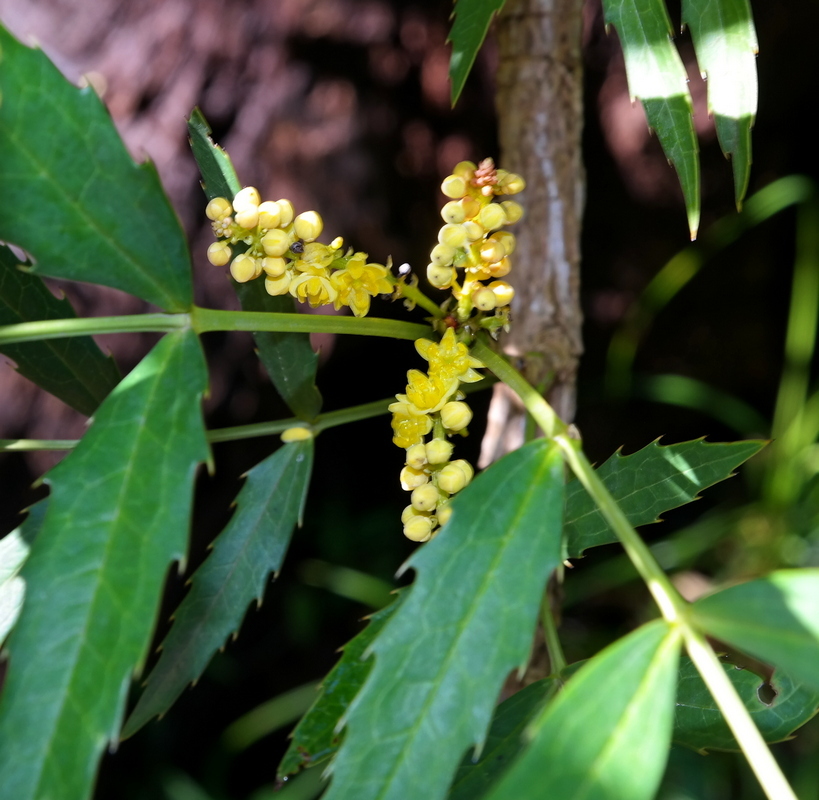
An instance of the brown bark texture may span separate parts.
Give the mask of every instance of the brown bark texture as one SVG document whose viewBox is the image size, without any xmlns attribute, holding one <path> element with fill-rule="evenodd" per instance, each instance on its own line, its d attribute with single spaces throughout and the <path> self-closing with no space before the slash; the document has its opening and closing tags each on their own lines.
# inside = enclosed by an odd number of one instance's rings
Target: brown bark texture
<svg viewBox="0 0 819 800">
<path fill-rule="evenodd" d="M 582 0 L 508 0 L 499 18 L 497 29 L 499 56 L 496 99 L 501 150 L 500 166 L 523 175 L 528 183 L 523 199 L 526 215 L 516 228 L 515 281 L 516 295 L 511 329 L 503 340 L 503 348 L 533 385 L 542 389 L 560 417 L 570 422 L 574 414 L 577 365 L 582 349 L 579 274 L 581 218 L 584 200 L 584 175 L 581 158 L 582 106 Z M 495 389 L 481 460 L 485 465 L 520 445 L 523 438 L 524 412 L 501 385 Z"/>
</svg>

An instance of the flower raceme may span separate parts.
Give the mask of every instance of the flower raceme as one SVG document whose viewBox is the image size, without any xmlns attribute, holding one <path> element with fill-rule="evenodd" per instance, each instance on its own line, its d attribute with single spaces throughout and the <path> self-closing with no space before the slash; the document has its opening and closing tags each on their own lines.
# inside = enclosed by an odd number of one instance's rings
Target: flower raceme
<svg viewBox="0 0 819 800">
<path fill-rule="evenodd" d="M 323 231 L 323 220 L 316 211 L 308 211 L 297 215 L 290 200 L 262 201 L 255 187 L 244 187 L 231 201 L 222 197 L 215 198 L 208 203 L 206 211 L 218 240 L 208 247 L 207 258 L 216 266 L 230 265 L 231 276 L 240 284 L 264 276 L 265 289 L 271 296 L 290 294 L 296 299 L 313 307 L 331 304 L 337 309 L 347 305 L 357 317 L 365 316 L 369 312 L 371 297 L 380 294 L 390 294 L 393 289 L 388 266 L 367 262 L 367 254 L 350 249 L 343 253 L 343 240 L 339 237 L 328 245 L 316 241 Z"/>
</svg>

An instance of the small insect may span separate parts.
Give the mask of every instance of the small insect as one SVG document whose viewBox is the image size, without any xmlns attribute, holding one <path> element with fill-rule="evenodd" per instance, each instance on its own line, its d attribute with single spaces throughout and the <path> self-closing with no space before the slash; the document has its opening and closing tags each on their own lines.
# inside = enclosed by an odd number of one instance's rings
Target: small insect
<svg viewBox="0 0 819 800">
<path fill-rule="evenodd" d="M 298 239 L 291 245 L 290 249 L 293 254 L 299 255 L 304 253 L 305 246 L 302 240 Z"/>
</svg>

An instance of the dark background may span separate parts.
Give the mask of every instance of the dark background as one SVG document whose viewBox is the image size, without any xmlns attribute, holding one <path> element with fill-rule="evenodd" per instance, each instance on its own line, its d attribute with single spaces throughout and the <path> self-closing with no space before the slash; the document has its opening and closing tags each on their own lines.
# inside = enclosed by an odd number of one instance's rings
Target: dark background
<svg viewBox="0 0 819 800">
<path fill-rule="evenodd" d="M 449 106 L 447 29 L 451 4 L 445 0 L 302 0 L 83 2 L 0 0 L 0 19 L 24 40 L 33 35 L 71 81 L 87 74 L 103 96 L 134 158 L 152 157 L 191 240 L 199 305 L 237 307 L 224 271 L 203 258 L 211 234 L 204 222 L 204 200 L 186 140 L 185 117 L 197 103 L 232 158 L 243 183 L 257 186 L 265 198 L 289 197 L 298 210 L 319 209 L 329 236 L 340 235 L 378 261 L 408 262 L 421 273 L 439 222 L 440 182 L 458 160 L 497 156 L 493 99 L 494 45 L 490 36 L 456 109 Z M 316 466 L 303 529 L 296 533 L 281 576 L 268 590 L 262 610 L 249 612 L 241 633 L 161 723 L 153 723 L 104 760 L 97 798 L 244 798 L 270 787 L 286 741 L 287 726 L 238 754 L 229 754 L 219 739 L 227 725 L 264 701 L 325 674 L 370 607 L 327 588 L 336 567 L 349 567 L 395 586 L 393 574 L 414 547 L 402 538 L 398 516 L 406 500 L 396 478 L 403 462 L 385 417 L 325 432 L 317 441 Z M 630 105 L 617 37 L 605 34 L 598 2 L 585 8 L 586 122 L 584 148 L 588 184 L 583 244 L 582 295 L 586 352 L 581 365 L 577 420 L 590 458 L 600 462 L 621 446 L 630 453 L 662 435 L 666 443 L 706 436 L 713 441 L 737 439 L 745 434 L 701 411 L 606 392 L 605 355 L 612 334 L 650 279 L 688 240 L 680 189 L 639 109 Z M 638 373 L 690 376 L 742 399 L 770 420 L 780 374 L 794 251 L 795 213 L 791 210 L 751 230 L 711 261 L 656 319 L 634 365 Z M 750 193 L 789 173 L 817 175 L 816 130 L 804 119 L 815 98 L 817 5 L 791 2 L 757 4 L 760 96 Z M 410 343 L 322 336 L 319 381 L 327 411 L 388 396 L 403 389 L 407 369 L 421 366 Z M 212 374 L 208 427 L 237 425 L 289 416 L 259 367 L 249 334 L 210 334 L 205 338 Z M 585 658 L 653 612 L 642 585 L 632 582 L 571 601 L 562 627 L 569 659 Z M 190 567 L 202 562 L 207 544 L 226 522 L 243 473 L 273 450 L 276 438 L 214 445 L 217 474 L 199 480 Z M 0 373 L 0 436 L 62 439 L 82 435 L 83 418 L 4 367 Z M 719 150 L 687 33 L 677 40 L 691 75 L 703 170 L 703 231 L 733 211 L 732 171 Z M 732 756 L 695 757 L 681 752 L 671 760 L 679 797 L 755 797 L 753 783 Z M 28 487 L 58 456 L 41 454 L 0 456 L 0 534 L 14 528 L 19 510 L 38 495 Z M 701 502 L 667 515 L 668 522 L 646 532 L 651 539 L 677 531 L 704 513 L 755 501 L 754 468 L 714 489 Z M 720 544 L 678 568 L 680 586 L 702 587 L 716 577 L 742 574 L 742 532 L 728 531 Z M 62 286 L 80 314 L 139 313 L 141 302 L 112 290 L 67 284 Z M 148 349 L 154 336 L 99 337 L 127 372 Z M 589 555 L 568 578 L 570 594 L 584 574 L 616 574 L 613 546 Z M 815 750 L 819 735 L 814 725 L 778 755 L 788 764 Z M 163 621 L 184 594 L 183 579 L 171 579 Z M 461 452 L 475 461 L 482 431 L 477 421 Z M 798 534 L 810 543 L 819 538 L 814 514 Z M 375 301 L 372 314 L 403 315 L 403 309 Z M 476 421 L 489 399 L 475 396 Z M 804 786 L 817 786 L 802 768 Z"/>
</svg>

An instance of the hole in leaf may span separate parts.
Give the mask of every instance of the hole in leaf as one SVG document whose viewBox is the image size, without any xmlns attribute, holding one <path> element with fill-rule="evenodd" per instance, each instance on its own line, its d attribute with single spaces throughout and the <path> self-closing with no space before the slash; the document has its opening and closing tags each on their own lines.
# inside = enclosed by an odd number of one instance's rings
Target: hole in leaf
<svg viewBox="0 0 819 800">
<path fill-rule="evenodd" d="M 777 692 L 771 684 L 767 682 L 764 682 L 758 687 L 757 692 L 758 697 L 761 702 L 768 706 L 772 705 L 777 696 Z"/>
</svg>

